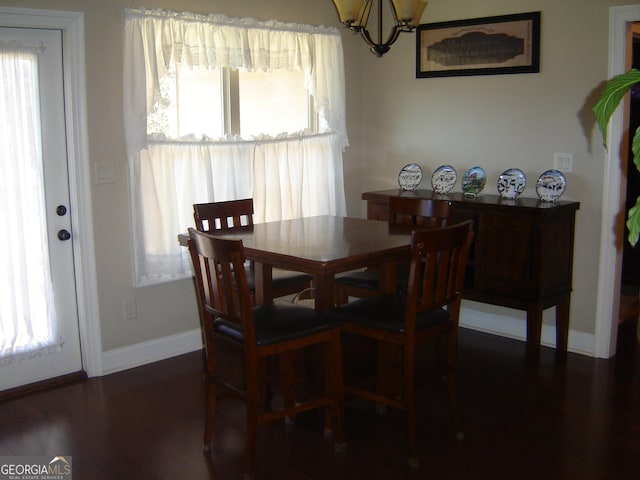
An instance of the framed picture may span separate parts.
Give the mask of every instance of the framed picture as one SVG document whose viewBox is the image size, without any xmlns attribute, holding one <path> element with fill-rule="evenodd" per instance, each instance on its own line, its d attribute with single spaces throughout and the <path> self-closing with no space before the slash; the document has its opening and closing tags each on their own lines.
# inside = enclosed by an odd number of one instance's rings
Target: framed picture
<svg viewBox="0 0 640 480">
<path fill-rule="evenodd" d="M 540 12 L 528 13 L 424 24 L 418 26 L 416 34 L 416 78 L 474 75 L 483 75 L 525 73 L 539 73 L 540 49 Z"/>
</svg>

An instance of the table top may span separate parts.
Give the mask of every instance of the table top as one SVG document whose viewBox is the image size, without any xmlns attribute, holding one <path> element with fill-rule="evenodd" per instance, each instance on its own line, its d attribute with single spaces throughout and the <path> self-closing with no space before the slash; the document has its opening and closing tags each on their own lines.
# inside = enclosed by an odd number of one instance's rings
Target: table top
<svg viewBox="0 0 640 480">
<path fill-rule="evenodd" d="M 389 222 L 346 217 L 328 216 L 309 217 L 255 224 L 252 231 L 226 233 L 224 237 L 242 239 L 246 254 L 249 259 L 271 265 L 275 267 L 303 271 L 314 274 L 334 273 L 371 265 L 380 262 L 396 260 L 400 256 L 410 254 L 410 229 L 389 227 Z"/>
<path fill-rule="evenodd" d="M 337 273 L 375 265 L 380 268 L 381 291 L 393 292 L 395 288 L 395 263 L 410 256 L 411 226 L 392 225 L 384 221 L 326 215 L 254 224 L 251 229 L 214 235 L 242 240 L 247 259 L 255 262 L 256 301 L 261 304 L 273 301 L 271 286 L 271 267 L 308 273 L 314 276 L 316 310 L 325 311 L 334 304 L 334 277 Z M 180 234 L 178 238 L 183 247 L 188 244 L 188 235 Z"/>
</svg>

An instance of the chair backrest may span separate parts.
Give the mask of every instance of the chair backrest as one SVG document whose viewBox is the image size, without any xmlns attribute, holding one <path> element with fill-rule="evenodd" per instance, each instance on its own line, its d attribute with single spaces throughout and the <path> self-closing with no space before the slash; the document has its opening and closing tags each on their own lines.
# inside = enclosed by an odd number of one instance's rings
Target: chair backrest
<svg viewBox="0 0 640 480">
<path fill-rule="evenodd" d="M 389 197 L 389 222 L 395 224 L 402 224 L 429 227 L 445 227 L 450 216 L 451 204 L 448 200 L 408 197 Z"/>
<path fill-rule="evenodd" d="M 197 204 L 193 204 L 195 225 L 199 231 L 207 232 L 239 230 L 250 229 L 253 227 L 253 217 L 254 211 L 253 198 L 247 199 Z"/>
<path fill-rule="evenodd" d="M 202 327 L 205 337 L 205 345 L 209 347 L 208 341 L 212 338 L 214 327 L 214 320 L 226 322 L 229 327 L 237 330 L 241 328 L 245 346 L 255 344 L 255 336 L 253 328 L 253 319 L 252 306 L 244 263 L 246 259 L 242 241 L 216 237 L 189 227 L 189 247 L 193 264 L 200 307 Z"/>
<path fill-rule="evenodd" d="M 473 238 L 472 221 L 468 220 L 451 226 L 439 228 L 419 230 L 412 232 L 411 253 L 411 259 L 407 300 L 407 318 L 414 317 L 418 313 L 441 307 L 448 306 L 449 314 L 457 324 L 464 277 L 470 248 Z"/>
</svg>

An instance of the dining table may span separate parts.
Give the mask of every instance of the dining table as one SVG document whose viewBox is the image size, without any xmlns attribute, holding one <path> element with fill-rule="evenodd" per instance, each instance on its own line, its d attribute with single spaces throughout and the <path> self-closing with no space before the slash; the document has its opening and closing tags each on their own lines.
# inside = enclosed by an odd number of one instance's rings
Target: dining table
<svg viewBox="0 0 640 480">
<path fill-rule="evenodd" d="M 392 225 L 385 221 L 328 215 L 321 215 L 253 224 L 251 229 L 226 233 L 220 236 L 242 240 L 247 260 L 253 261 L 255 268 L 255 295 L 257 304 L 265 304 L 274 301 L 271 286 L 273 268 L 297 271 L 310 274 L 314 277 L 315 309 L 323 313 L 335 305 L 335 291 L 334 278 L 339 273 L 366 267 L 378 267 L 380 274 L 380 293 L 394 293 L 396 265 L 410 257 L 411 229 Z M 183 234 L 178 236 L 181 244 L 186 245 L 189 237 Z"/>
</svg>

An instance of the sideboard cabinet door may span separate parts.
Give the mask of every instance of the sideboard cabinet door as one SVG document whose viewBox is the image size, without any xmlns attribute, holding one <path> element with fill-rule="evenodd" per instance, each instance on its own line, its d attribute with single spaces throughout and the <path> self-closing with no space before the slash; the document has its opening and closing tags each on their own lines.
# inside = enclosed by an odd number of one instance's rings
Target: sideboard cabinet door
<svg viewBox="0 0 640 480">
<path fill-rule="evenodd" d="M 474 289 L 478 291 L 525 298 L 531 296 L 535 280 L 532 276 L 531 265 L 533 254 L 532 221 L 525 216 L 507 215 L 498 213 L 482 212 L 478 216 L 476 231 L 475 266 Z"/>
</svg>

